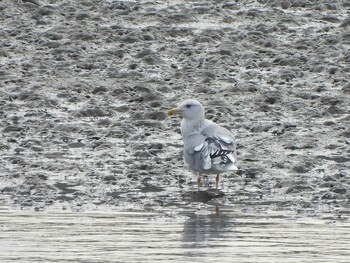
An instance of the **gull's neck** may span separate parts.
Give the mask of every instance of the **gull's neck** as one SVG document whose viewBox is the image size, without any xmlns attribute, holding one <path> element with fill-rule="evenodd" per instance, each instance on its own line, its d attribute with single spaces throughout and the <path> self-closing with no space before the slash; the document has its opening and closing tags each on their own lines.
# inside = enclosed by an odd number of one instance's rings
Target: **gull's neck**
<svg viewBox="0 0 350 263">
<path fill-rule="evenodd" d="M 181 134 L 183 138 L 193 133 L 200 132 L 202 131 L 204 124 L 205 120 L 204 117 L 202 118 L 192 120 L 184 119 L 183 117 L 181 124 Z"/>
</svg>

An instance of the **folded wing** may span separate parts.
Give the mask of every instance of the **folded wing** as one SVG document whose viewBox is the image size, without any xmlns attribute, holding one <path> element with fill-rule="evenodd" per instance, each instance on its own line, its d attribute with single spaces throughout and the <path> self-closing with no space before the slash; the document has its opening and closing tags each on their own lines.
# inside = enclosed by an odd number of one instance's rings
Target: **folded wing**
<svg viewBox="0 0 350 263">
<path fill-rule="evenodd" d="M 194 133 L 184 138 L 184 158 L 185 162 L 189 167 L 192 171 L 201 173 L 206 170 L 210 169 L 212 165 L 208 145 L 205 136 L 199 133 Z"/>
<path fill-rule="evenodd" d="M 233 170 L 237 170 L 236 164 L 236 143 L 233 134 L 226 129 L 216 124 L 209 122 L 207 126 L 203 129 L 202 134 L 206 137 L 206 141 L 208 145 L 209 150 L 212 161 L 212 169 L 223 172 Z"/>
<path fill-rule="evenodd" d="M 219 173 L 228 171 L 237 170 L 236 164 L 236 144 L 233 135 L 226 129 L 211 122 L 201 133 L 194 133 L 184 138 L 184 158 L 186 163 L 192 171 L 202 173 Z"/>
</svg>

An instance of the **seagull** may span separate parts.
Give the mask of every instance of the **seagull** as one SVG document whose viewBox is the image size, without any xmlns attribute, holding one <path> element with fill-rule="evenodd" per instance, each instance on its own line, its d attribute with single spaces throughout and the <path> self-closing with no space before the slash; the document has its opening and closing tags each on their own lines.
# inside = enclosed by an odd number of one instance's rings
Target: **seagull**
<svg viewBox="0 0 350 263">
<path fill-rule="evenodd" d="M 216 174 L 216 191 L 218 191 L 219 178 L 219 174 L 226 172 L 237 170 L 236 161 L 236 143 L 233 134 L 225 128 L 205 118 L 205 112 L 204 108 L 200 102 L 194 99 L 189 99 L 184 101 L 176 108 L 171 109 L 167 111 L 167 116 L 179 115 L 182 117 L 181 126 L 181 132 L 184 148 L 183 152 L 184 158 L 184 162 L 191 172 L 197 175 L 197 180 L 198 192 L 200 188 L 201 176 L 203 174 Z"/>
</svg>

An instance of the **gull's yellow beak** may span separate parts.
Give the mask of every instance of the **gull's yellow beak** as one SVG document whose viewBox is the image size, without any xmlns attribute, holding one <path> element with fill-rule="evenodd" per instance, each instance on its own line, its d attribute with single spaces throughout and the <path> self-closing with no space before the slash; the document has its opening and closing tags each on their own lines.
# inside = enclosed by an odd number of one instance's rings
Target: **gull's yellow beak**
<svg viewBox="0 0 350 263">
<path fill-rule="evenodd" d="M 171 109 L 167 111 L 167 115 L 170 116 L 181 113 L 181 110 L 177 108 L 172 108 L 174 109 Z"/>
</svg>

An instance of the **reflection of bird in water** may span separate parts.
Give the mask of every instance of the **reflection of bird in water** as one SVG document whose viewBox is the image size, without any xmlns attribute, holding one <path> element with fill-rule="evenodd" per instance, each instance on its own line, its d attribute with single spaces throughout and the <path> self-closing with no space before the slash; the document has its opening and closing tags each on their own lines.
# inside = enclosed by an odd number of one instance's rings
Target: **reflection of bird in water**
<svg viewBox="0 0 350 263">
<path fill-rule="evenodd" d="M 229 233 L 234 231 L 234 220 L 231 216 L 225 215 L 219 211 L 218 205 L 216 205 L 215 210 L 217 212 L 203 215 L 193 213 L 189 215 L 189 219 L 185 222 L 184 226 L 183 237 L 182 241 L 185 242 L 184 246 L 189 247 L 202 247 L 206 244 L 200 244 L 204 242 L 209 239 L 220 239 L 225 238 L 225 234 Z M 188 244 L 187 242 L 192 242 Z"/>
<path fill-rule="evenodd" d="M 196 100 L 190 99 L 180 104 L 177 108 L 171 109 L 166 113 L 170 116 L 175 114 L 179 114 L 183 118 L 181 124 L 181 134 L 183 138 L 184 146 L 184 159 L 189 169 L 197 175 L 198 191 L 200 186 L 201 176 L 203 174 L 216 174 L 216 190 L 218 190 L 219 176 L 220 173 L 237 170 L 236 164 L 236 144 L 233 135 L 226 129 L 205 118 L 204 109 L 201 103 Z"/>
</svg>

